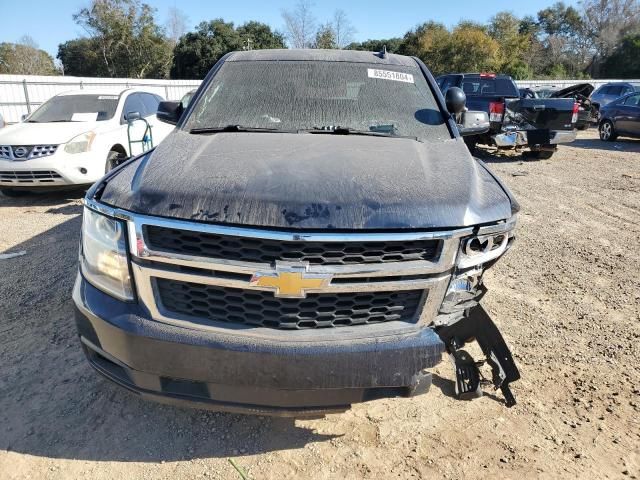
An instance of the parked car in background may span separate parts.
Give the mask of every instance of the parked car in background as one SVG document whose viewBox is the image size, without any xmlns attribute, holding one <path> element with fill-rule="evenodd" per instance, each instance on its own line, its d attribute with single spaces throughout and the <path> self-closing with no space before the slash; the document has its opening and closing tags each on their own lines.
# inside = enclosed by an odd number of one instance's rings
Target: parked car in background
<svg viewBox="0 0 640 480">
<path fill-rule="evenodd" d="M 522 98 L 517 86 L 510 76 L 485 73 L 455 73 L 437 77 L 437 84 L 445 95 L 450 87 L 459 87 L 466 93 L 468 109 L 489 113 L 491 125 L 489 132 L 475 136 L 466 136 L 465 141 L 472 154 L 477 144 L 495 145 L 500 148 L 528 149 L 525 154 L 534 158 L 550 158 L 556 150 L 558 144 L 571 142 L 576 138 L 575 125 L 577 120 L 578 106 L 573 99 L 529 98 Z"/>
<path fill-rule="evenodd" d="M 548 98 L 572 98 L 578 105 L 578 112 L 576 126 L 577 130 L 585 130 L 593 123 L 597 123 L 598 119 L 598 108 L 589 98 L 595 87 L 588 83 L 582 83 L 551 92 Z"/>
<path fill-rule="evenodd" d="M 602 141 L 612 141 L 616 140 L 618 136 L 627 136 L 640 138 L 640 92 L 634 92 L 613 101 L 609 103 L 600 109 L 599 134 Z"/>
<path fill-rule="evenodd" d="M 5 122 L 3 117 L 0 113 L 0 129 L 4 127 L 5 127 Z"/>
<path fill-rule="evenodd" d="M 171 131 L 171 127 L 158 121 L 155 115 L 162 96 L 137 88 L 118 91 L 79 90 L 62 93 L 51 98 L 20 123 L 6 127 L 0 131 L 0 192 L 14 196 L 38 189 L 92 184 L 124 159 L 158 143 Z M 146 129 L 145 120 L 150 128 L 150 132 Z"/>
<path fill-rule="evenodd" d="M 611 82 L 600 86 L 591 94 L 590 99 L 597 107 L 601 107 L 627 94 L 640 91 L 640 83 L 620 82 Z"/>
</svg>

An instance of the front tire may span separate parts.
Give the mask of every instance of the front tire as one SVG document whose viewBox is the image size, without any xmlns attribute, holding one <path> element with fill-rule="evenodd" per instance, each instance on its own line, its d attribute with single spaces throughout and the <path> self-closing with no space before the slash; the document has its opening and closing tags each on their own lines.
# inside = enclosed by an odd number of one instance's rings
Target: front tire
<svg viewBox="0 0 640 480">
<path fill-rule="evenodd" d="M 108 154 L 105 166 L 105 174 L 112 170 L 117 166 L 119 165 L 123 158 L 119 152 L 111 150 Z"/>
<path fill-rule="evenodd" d="M 613 123 L 609 120 L 605 120 L 600 123 L 599 130 L 599 136 L 602 141 L 615 141 L 618 135 L 615 131 Z"/>
</svg>

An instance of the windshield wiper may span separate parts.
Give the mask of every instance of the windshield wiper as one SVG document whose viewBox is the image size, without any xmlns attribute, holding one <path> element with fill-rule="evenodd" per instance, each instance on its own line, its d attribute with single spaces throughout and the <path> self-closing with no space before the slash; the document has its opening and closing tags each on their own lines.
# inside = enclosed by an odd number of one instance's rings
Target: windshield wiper
<svg viewBox="0 0 640 480">
<path fill-rule="evenodd" d="M 395 138 L 406 138 L 418 141 L 420 141 L 416 136 L 403 136 L 384 132 L 369 130 L 361 130 L 337 126 L 335 127 L 316 127 L 309 129 L 302 129 L 298 131 L 302 133 L 321 134 L 350 135 L 373 136 Z"/>
<path fill-rule="evenodd" d="M 192 128 L 188 133 L 195 134 L 201 134 L 225 132 L 253 132 L 276 133 L 292 133 L 292 131 L 273 127 L 248 127 L 236 124 L 232 124 L 221 127 L 212 127 Z"/>
</svg>

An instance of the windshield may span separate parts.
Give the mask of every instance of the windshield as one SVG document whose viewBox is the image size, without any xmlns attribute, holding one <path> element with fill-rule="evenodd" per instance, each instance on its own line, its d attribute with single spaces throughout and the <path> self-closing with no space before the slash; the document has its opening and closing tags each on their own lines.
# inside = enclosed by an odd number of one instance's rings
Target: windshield
<svg viewBox="0 0 640 480">
<path fill-rule="evenodd" d="M 53 97 L 36 110 L 26 121 L 31 122 L 44 123 L 51 122 L 92 121 L 102 121 L 111 119 L 114 115 L 118 104 L 118 95 L 61 95 Z"/>
<path fill-rule="evenodd" d="M 264 128 L 291 131 L 318 129 L 330 131 L 337 128 L 369 132 L 381 135 L 414 137 L 420 140 L 452 138 L 424 76 L 418 68 L 389 65 L 384 66 L 361 63 L 318 61 L 262 61 L 240 62 L 225 62 L 199 100 L 184 126 L 186 130 L 217 128 L 234 125 L 250 128 Z"/>
</svg>

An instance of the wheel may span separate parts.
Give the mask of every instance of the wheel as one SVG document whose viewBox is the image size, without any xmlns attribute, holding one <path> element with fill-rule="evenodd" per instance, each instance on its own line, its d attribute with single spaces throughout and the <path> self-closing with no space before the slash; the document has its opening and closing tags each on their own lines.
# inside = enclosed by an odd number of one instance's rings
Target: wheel
<svg viewBox="0 0 640 480">
<path fill-rule="evenodd" d="M 614 141 L 618 136 L 614 129 L 613 123 L 609 120 L 604 120 L 599 127 L 599 135 L 601 140 L 606 141 Z"/>
<path fill-rule="evenodd" d="M 465 136 L 464 141 L 472 155 L 475 153 L 477 145 L 477 138 L 475 137 L 466 137 Z"/>
<path fill-rule="evenodd" d="M 23 190 L 10 189 L 2 188 L 4 189 L 0 189 L 0 193 L 8 197 L 16 198 L 25 196 L 29 194 L 29 191 Z"/>
<path fill-rule="evenodd" d="M 107 157 L 107 158 L 105 166 L 105 173 L 107 173 L 112 170 L 117 166 L 119 165 L 120 161 L 122 161 L 123 157 L 122 156 L 119 152 L 115 151 L 110 151 Z"/>
</svg>

